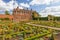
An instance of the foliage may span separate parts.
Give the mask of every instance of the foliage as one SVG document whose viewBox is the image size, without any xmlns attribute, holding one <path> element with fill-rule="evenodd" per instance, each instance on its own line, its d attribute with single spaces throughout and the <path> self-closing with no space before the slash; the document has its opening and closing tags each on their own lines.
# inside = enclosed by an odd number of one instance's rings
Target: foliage
<svg viewBox="0 0 60 40">
<path fill-rule="evenodd" d="M 5 20 L 9 20 L 9 18 L 0 18 L 1 21 Z"/>
<path fill-rule="evenodd" d="M 33 40 L 38 39 L 39 40 L 40 37 L 44 37 L 44 36 L 49 34 L 50 33 L 49 29 L 43 28 L 36 26 L 34 26 L 26 24 L 26 22 L 19 22 L 19 23 L 8 21 L 2 22 L 4 21 L 0 21 L 0 35 L 1 39 L 11 40 L 15 40 L 15 39 L 20 40 L 24 40 L 28 39 L 26 40 L 33 39 Z"/>
<path fill-rule="evenodd" d="M 4 18 L 4 20 L 9 20 L 9 18 Z"/>
<path fill-rule="evenodd" d="M 4 14 L 9 15 L 9 12 L 7 11 L 4 12 L 6 13 Z"/>
<path fill-rule="evenodd" d="M 38 14 L 35 10 L 32 14 L 33 21 L 34 20 L 39 20 L 40 14 Z"/>
</svg>

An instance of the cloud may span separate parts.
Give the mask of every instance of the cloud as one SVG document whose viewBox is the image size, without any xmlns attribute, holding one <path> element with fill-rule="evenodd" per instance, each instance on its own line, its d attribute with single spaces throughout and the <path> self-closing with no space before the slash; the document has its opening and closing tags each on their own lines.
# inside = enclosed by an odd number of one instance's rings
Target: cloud
<svg viewBox="0 0 60 40">
<path fill-rule="evenodd" d="M 49 4 L 51 3 L 49 2 L 53 0 L 33 0 L 30 2 L 30 5 L 36 5 L 45 4 Z"/>
<path fill-rule="evenodd" d="M 21 9 L 23 9 L 23 7 L 21 6 L 18 7 Z"/>
<path fill-rule="evenodd" d="M 18 5 L 17 1 L 13 1 L 12 4 L 14 4 L 10 6 L 13 6 L 13 9 L 19 7 L 21 9 L 23 9 L 23 7 Z"/>
<path fill-rule="evenodd" d="M 2 0 L 0 0 L 0 10 L 8 10 L 8 11 L 12 10 L 18 6 L 18 5 L 17 1 L 12 0 L 7 3 L 6 3 Z M 24 7 L 19 6 L 19 8 L 23 9 L 22 8 Z"/>
<path fill-rule="evenodd" d="M 13 5 L 14 1 L 12 0 L 10 2 L 6 3 L 6 8 L 5 6 L 6 10 L 12 10 L 13 9 Z M 16 4 L 15 3 L 15 5 L 16 5 Z"/>
<path fill-rule="evenodd" d="M 46 13 L 51 12 L 60 12 L 60 6 L 52 6 L 50 7 L 46 7 L 44 10 L 40 11 Z"/>
<path fill-rule="evenodd" d="M 29 8 L 31 6 L 27 3 L 20 3 L 20 7 L 21 6 Z"/>
<path fill-rule="evenodd" d="M 54 3 L 59 2 L 60 2 L 60 0 L 53 0 L 52 2 Z"/>
<path fill-rule="evenodd" d="M 47 7 L 39 13 L 42 15 L 43 16 L 52 15 L 56 16 L 60 16 L 60 6 L 50 6 L 52 7 Z"/>
<path fill-rule="evenodd" d="M 28 4 L 33 5 L 40 5 L 44 4 L 49 5 L 52 3 L 60 2 L 60 0 L 33 0 Z"/>
<path fill-rule="evenodd" d="M 1 0 L 0 1 L 0 9 L 2 9 L 5 5 L 6 7 L 6 3 Z"/>
<path fill-rule="evenodd" d="M 11 0 L 10 2 L 6 3 L 2 0 L 0 0 L 0 9 L 8 10 L 12 10 L 13 8 L 13 2 L 15 1 Z"/>
</svg>

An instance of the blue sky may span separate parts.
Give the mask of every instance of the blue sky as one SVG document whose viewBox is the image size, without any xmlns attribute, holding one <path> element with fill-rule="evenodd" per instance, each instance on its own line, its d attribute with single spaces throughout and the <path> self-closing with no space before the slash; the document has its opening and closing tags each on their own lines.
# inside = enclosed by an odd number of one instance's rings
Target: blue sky
<svg viewBox="0 0 60 40">
<path fill-rule="evenodd" d="M 0 13 L 4 13 L 5 10 L 7 10 L 11 13 L 12 10 L 18 6 L 19 6 L 20 9 L 28 8 L 36 11 L 43 16 L 46 16 L 50 14 L 51 15 L 53 15 L 60 16 L 60 0 L 0 0 Z"/>
</svg>

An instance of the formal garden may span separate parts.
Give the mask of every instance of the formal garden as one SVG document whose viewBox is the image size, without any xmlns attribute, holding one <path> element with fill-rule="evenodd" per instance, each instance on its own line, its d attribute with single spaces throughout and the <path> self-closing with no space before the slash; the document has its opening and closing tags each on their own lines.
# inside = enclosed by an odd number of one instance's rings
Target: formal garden
<svg viewBox="0 0 60 40">
<path fill-rule="evenodd" d="M 60 32 L 55 30 L 43 28 L 42 27 L 34 26 L 26 24 L 26 22 L 19 22 L 19 23 L 8 21 L 3 21 L 5 22 L 1 21 L 0 22 L 0 40 L 44 40 L 43 36 L 44 37 L 51 37 L 52 31 L 55 33 L 56 33 Z"/>
</svg>

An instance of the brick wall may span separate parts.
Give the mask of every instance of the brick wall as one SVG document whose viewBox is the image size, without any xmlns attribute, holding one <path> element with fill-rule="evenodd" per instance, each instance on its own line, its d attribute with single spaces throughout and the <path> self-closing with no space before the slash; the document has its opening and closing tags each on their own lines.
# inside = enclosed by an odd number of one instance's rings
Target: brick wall
<svg viewBox="0 0 60 40">
<path fill-rule="evenodd" d="M 16 21 L 27 21 L 32 20 L 32 11 L 30 10 L 19 9 L 18 6 L 17 8 L 13 10 L 13 16 L 14 16 L 13 20 Z"/>
</svg>

